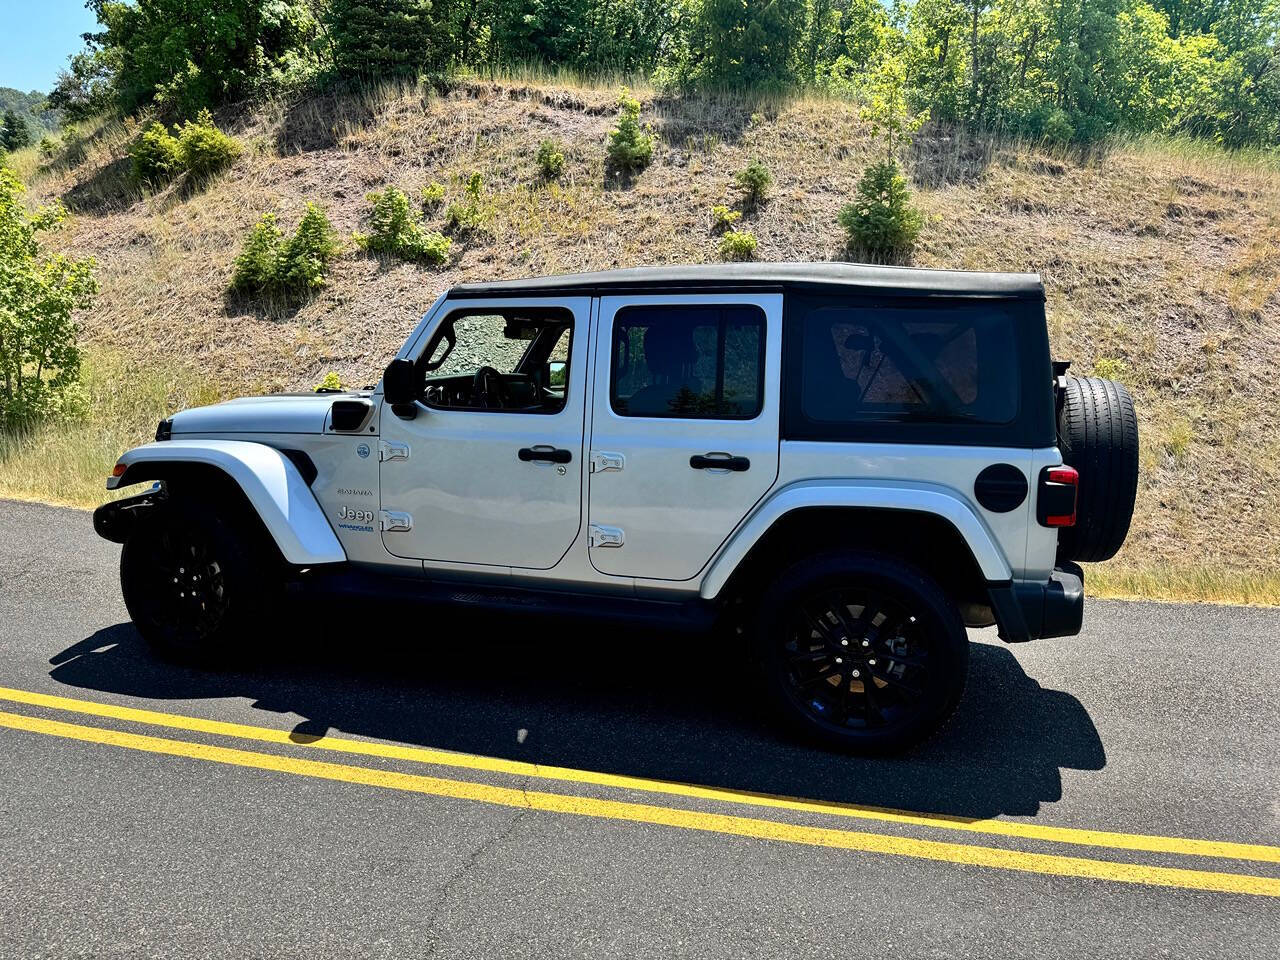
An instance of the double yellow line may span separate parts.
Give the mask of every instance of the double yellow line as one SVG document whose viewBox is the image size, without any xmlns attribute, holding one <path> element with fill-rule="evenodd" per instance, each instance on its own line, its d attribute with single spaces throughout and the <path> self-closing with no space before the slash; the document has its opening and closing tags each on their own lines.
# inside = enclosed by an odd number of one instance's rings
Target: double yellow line
<svg viewBox="0 0 1280 960">
<path fill-rule="evenodd" d="M 449 779 L 138 734 L 0 711 L 0 727 L 153 753 L 376 787 L 563 814 L 618 820 L 812 846 L 884 854 L 1014 871 L 1280 898 L 1280 878 L 1118 862 L 791 823 L 675 807 L 523 789 L 473 781 Z M 1022 839 L 1124 850 L 1280 863 L 1280 847 L 1089 830 L 987 819 L 975 820 L 874 807 L 822 802 L 557 767 L 417 747 L 352 740 L 338 737 L 302 738 L 285 731 L 56 696 L 0 687 L 0 700 L 138 724 L 352 755 L 359 755 L 560 782 L 582 784 L 740 805 Z"/>
</svg>

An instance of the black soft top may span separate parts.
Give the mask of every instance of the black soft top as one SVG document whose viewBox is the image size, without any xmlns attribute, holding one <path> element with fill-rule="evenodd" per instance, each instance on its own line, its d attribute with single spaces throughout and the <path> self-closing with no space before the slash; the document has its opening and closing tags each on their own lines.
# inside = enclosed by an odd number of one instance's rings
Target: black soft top
<svg viewBox="0 0 1280 960">
<path fill-rule="evenodd" d="M 511 295 L 575 294 L 586 295 L 608 292 L 670 290 L 743 290 L 801 288 L 810 290 L 859 291 L 888 296 L 955 296 L 1044 300 L 1044 287 L 1037 273 L 1005 273 L 923 269 L 836 262 L 808 263 L 746 263 L 644 267 L 509 280 L 460 284 L 449 290 L 449 298 L 472 298 Z"/>
</svg>

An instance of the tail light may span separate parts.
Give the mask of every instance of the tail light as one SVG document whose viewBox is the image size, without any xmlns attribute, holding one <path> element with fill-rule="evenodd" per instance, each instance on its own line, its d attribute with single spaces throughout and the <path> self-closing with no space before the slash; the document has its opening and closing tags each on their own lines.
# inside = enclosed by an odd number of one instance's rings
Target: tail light
<svg viewBox="0 0 1280 960">
<path fill-rule="evenodd" d="M 1055 528 L 1072 527 L 1077 523 L 1077 510 L 1079 475 L 1076 469 L 1070 466 L 1045 467 L 1040 474 L 1037 502 L 1037 520 L 1043 526 Z"/>
</svg>

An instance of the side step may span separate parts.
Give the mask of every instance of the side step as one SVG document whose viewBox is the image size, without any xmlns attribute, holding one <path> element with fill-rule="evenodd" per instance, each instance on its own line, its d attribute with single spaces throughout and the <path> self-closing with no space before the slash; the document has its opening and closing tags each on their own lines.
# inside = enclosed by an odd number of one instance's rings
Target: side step
<svg viewBox="0 0 1280 960">
<path fill-rule="evenodd" d="M 717 608 L 713 602 L 697 598 L 679 601 L 669 601 L 580 593 L 559 590 L 428 579 L 373 573 L 355 569 L 314 570 L 290 583 L 290 593 L 326 597 L 339 594 L 373 600 L 469 608 L 508 614 L 579 618 L 635 626 L 647 626 L 682 632 L 704 632 L 716 622 Z"/>
</svg>

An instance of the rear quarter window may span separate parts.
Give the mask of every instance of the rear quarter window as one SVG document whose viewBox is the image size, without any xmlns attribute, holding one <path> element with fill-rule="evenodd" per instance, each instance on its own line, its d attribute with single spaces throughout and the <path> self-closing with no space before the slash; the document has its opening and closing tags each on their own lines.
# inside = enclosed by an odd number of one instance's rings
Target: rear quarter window
<svg viewBox="0 0 1280 960">
<path fill-rule="evenodd" d="M 789 439 L 861 440 L 880 442 L 938 442 L 1035 445 L 1045 438 L 1033 438 L 1020 422 L 1028 395 L 1038 397 L 1035 387 L 1051 399 L 1042 307 L 1039 333 L 1019 329 L 1037 322 L 1027 305 L 988 300 L 889 303 L 804 299 L 787 305 L 784 434 Z M 1028 353 L 1035 358 L 1029 373 L 1034 379 L 1044 366 L 1045 383 L 1025 383 Z"/>
</svg>

